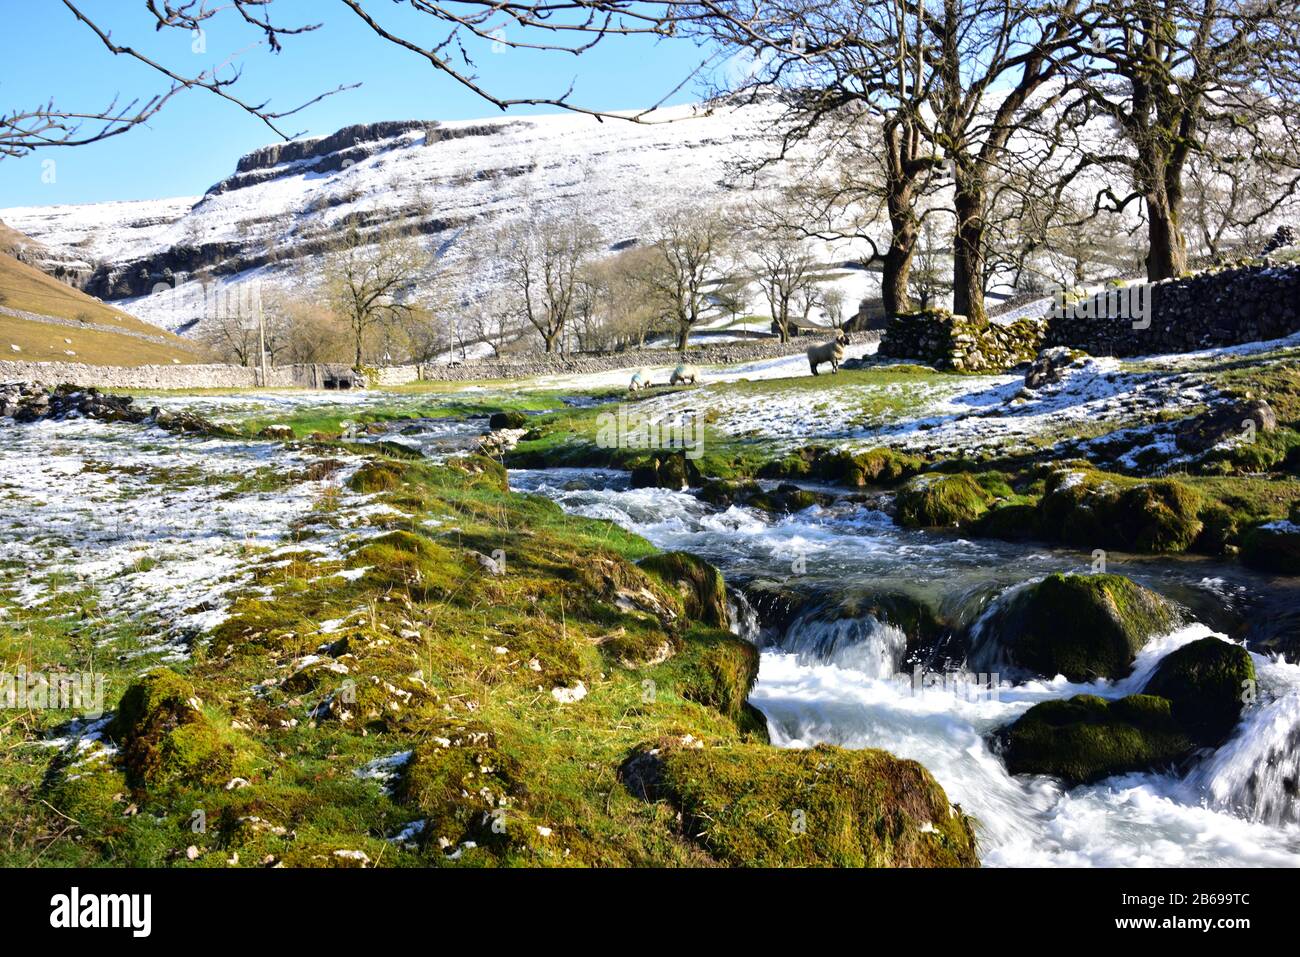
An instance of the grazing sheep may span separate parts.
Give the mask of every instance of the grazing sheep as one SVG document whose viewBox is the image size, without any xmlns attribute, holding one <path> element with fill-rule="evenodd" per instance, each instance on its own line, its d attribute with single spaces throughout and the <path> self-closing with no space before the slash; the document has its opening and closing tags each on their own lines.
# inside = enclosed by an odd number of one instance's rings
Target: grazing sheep
<svg viewBox="0 0 1300 957">
<path fill-rule="evenodd" d="M 674 370 L 670 378 L 670 385 L 686 384 L 695 385 L 699 375 L 698 371 L 694 366 L 685 364 L 679 364 Z"/>
<path fill-rule="evenodd" d="M 844 354 L 844 348 L 849 342 L 848 334 L 841 329 L 833 340 L 809 347 L 806 351 L 809 360 L 811 371 L 814 376 L 818 375 L 818 365 L 828 362 L 832 365 L 832 372 L 837 374 L 839 366 Z"/>
<path fill-rule="evenodd" d="M 629 392 L 635 393 L 651 386 L 649 369 L 643 368 L 633 374 L 628 388 Z"/>
</svg>

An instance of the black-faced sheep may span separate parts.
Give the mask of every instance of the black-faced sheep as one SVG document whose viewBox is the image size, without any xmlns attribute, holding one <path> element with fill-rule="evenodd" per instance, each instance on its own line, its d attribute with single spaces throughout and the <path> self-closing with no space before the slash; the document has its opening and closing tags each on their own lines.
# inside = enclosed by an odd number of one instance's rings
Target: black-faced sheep
<svg viewBox="0 0 1300 957">
<path fill-rule="evenodd" d="M 832 365 L 832 372 L 837 373 L 841 361 L 844 355 L 844 348 L 849 342 L 849 335 L 842 330 L 837 333 L 836 337 L 832 340 L 809 347 L 806 351 L 809 360 L 811 371 L 814 376 L 818 375 L 818 365 L 828 362 Z"/>
</svg>

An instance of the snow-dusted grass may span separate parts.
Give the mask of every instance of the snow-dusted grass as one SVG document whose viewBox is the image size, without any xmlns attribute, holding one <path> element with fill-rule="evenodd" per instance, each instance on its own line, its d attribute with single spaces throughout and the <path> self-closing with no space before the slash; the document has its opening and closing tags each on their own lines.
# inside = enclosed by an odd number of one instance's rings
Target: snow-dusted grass
<svg viewBox="0 0 1300 957">
<path fill-rule="evenodd" d="M 338 561 L 347 542 L 362 537 L 376 507 L 340 485 L 360 460 L 334 456 L 340 467 L 330 475 L 314 480 L 304 477 L 306 467 L 325 456 L 291 450 L 279 443 L 174 436 L 157 429 L 84 420 L 16 425 L 0 419 L 0 594 L 24 609 L 35 609 L 71 591 L 93 593 L 100 615 L 150 622 L 149 636 L 161 642 L 200 634 L 222 621 L 228 594 L 249 584 L 253 567 L 286 551 L 309 552 L 320 564 Z"/>
<path fill-rule="evenodd" d="M 732 378 L 709 380 L 709 387 L 648 399 L 639 407 L 648 414 L 675 414 L 692 408 L 703 413 L 713 430 L 733 438 L 761 438 L 783 446 L 831 441 L 852 447 L 885 445 L 948 456 L 984 451 L 1022 451 L 1071 438 L 1085 438 L 1180 409 L 1191 410 L 1204 404 L 1214 391 L 1201 378 L 1181 371 L 1162 372 L 1152 363 L 1130 370 L 1114 359 L 1089 359 L 1067 370 L 1062 382 L 1034 391 L 1025 390 L 1020 375 L 953 375 L 899 364 L 882 364 L 840 374 L 728 384 Z M 773 373 L 790 370 L 789 361 L 769 367 Z"/>
</svg>

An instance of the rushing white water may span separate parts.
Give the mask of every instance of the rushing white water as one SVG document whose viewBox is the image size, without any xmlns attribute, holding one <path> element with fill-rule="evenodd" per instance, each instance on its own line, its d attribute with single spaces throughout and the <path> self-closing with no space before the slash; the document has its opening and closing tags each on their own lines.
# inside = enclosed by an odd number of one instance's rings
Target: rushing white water
<svg viewBox="0 0 1300 957">
<path fill-rule="evenodd" d="M 1071 683 L 1062 678 L 999 686 L 994 694 L 954 682 L 931 688 L 893 671 L 902 659 L 902 633 L 868 616 L 828 621 L 812 613 L 793 618 L 779 647 L 765 648 L 752 701 L 767 716 L 773 744 L 803 748 L 826 742 L 852 748 L 882 748 L 928 767 L 950 797 L 976 820 L 982 862 L 994 866 L 1300 866 L 1300 826 L 1296 790 L 1300 769 L 1300 666 L 1253 656 L 1259 677 L 1259 701 L 1248 709 L 1232 738 L 1184 775 L 1128 774 L 1068 790 L 1048 777 L 1012 777 L 988 743 L 988 735 L 1040 701 L 1088 692 L 1112 699 L 1141 690 L 1162 658 L 1180 645 L 1215 632 L 1194 622 L 1148 644 L 1137 657 L 1132 674 L 1117 682 Z M 775 519 L 741 507 L 714 513 L 687 493 L 629 489 L 619 473 L 556 471 L 512 473 L 514 487 L 546 494 L 576 513 L 613 520 L 666 548 L 688 548 L 713 559 L 727 571 L 795 580 L 790 555 L 805 556 L 805 577 L 838 586 L 864 581 L 917 586 L 941 603 L 945 596 L 977 594 L 973 582 L 995 583 L 993 594 L 1051 571 L 1083 570 L 1087 558 L 1072 553 L 917 535 L 899 530 L 884 515 L 859 508 L 819 509 Z M 1223 580 L 1177 563 L 1146 563 L 1124 572 L 1190 589 Z"/>
</svg>

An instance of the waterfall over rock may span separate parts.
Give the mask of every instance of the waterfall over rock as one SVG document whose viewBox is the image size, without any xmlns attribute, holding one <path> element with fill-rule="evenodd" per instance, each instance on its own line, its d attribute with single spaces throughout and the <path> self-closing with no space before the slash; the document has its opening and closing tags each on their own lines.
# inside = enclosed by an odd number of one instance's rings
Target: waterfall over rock
<svg viewBox="0 0 1300 957">
<path fill-rule="evenodd" d="M 802 613 L 791 623 L 781 644 L 783 650 L 798 655 L 802 659 L 833 664 L 858 671 L 869 677 L 884 678 L 895 674 L 903 662 L 908 639 L 900 627 L 881 621 L 870 615 L 854 618 L 840 618 L 828 620 L 818 617 L 818 611 Z"/>
<path fill-rule="evenodd" d="M 1248 713 L 1233 738 L 1189 776 L 1188 783 L 1204 792 L 1211 804 L 1252 821 L 1275 825 L 1300 822 L 1300 690 L 1284 696 Z"/>
</svg>

